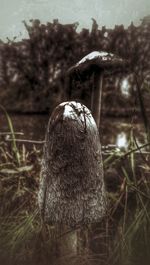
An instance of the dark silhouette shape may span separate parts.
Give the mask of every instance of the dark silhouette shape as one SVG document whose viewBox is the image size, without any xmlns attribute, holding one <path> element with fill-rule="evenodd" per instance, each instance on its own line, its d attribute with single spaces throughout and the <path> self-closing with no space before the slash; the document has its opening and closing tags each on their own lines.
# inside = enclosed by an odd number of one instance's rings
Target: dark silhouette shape
<svg viewBox="0 0 150 265">
<path fill-rule="evenodd" d="M 106 209 L 106 198 L 103 175 L 103 170 L 101 152 L 101 147 L 99 137 L 99 133 L 95 122 L 88 108 L 81 104 L 73 101 L 60 104 L 53 112 L 49 121 L 46 136 L 46 141 L 44 147 L 44 153 L 41 174 L 41 181 L 39 195 L 39 203 L 43 220 L 50 223 L 65 223 L 73 226 L 79 224 L 97 222 L 105 215 Z"/>
<path fill-rule="evenodd" d="M 103 79 L 103 75 L 114 74 L 114 72 L 117 72 L 125 70 L 126 72 L 126 67 L 129 63 L 127 61 L 114 54 L 102 51 L 96 51 L 92 52 L 87 55 L 76 64 L 68 70 L 68 85 L 69 85 L 68 89 L 70 90 L 71 88 L 71 79 L 72 79 L 76 76 L 84 76 L 90 73 L 94 73 L 94 85 L 92 93 L 92 113 L 95 120 L 97 124 L 98 129 L 99 128 L 100 122 L 101 100 L 102 89 Z M 71 95 L 71 91 L 68 92 L 69 95 Z"/>
</svg>

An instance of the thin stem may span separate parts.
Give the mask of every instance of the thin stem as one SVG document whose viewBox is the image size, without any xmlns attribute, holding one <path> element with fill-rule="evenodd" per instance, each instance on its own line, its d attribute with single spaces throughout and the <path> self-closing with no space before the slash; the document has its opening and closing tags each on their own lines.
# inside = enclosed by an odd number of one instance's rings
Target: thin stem
<svg viewBox="0 0 150 265">
<path fill-rule="evenodd" d="M 20 139 L 15 139 L 17 143 L 18 142 L 26 143 L 39 144 L 43 144 L 46 142 L 44 141 L 40 141 L 36 140 L 38 141 L 34 140 Z M 13 139 L 6 139 L 6 141 L 13 141 Z"/>
<path fill-rule="evenodd" d="M 100 122 L 101 106 L 101 102 L 102 88 L 103 78 L 103 74 L 102 70 L 100 73 L 100 71 L 96 71 L 94 74 L 94 88 L 92 97 L 93 99 L 93 104 L 92 113 L 97 125 L 98 129 L 99 129 Z"/>
<path fill-rule="evenodd" d="M 0 135 L 12 135 L 12 132 L 0 132 Z M 24 135 L 24 133 L 20 132 L 14 132 L 15 135 Z"/>
</svg>

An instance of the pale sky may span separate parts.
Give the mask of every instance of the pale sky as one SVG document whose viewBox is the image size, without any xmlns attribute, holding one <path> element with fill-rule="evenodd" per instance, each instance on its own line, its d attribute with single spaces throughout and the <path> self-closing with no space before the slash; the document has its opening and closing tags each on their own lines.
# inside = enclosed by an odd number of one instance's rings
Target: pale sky
<svg viewBox="0 0 150 265">
<path fill-rule="evenodd" d="M 22 20 L 26 20 L 27 23 L 31 19 L 40 19 L 41 22 L 52 22 L 52 20 L 58 18 L 60 22 L 64 24 L 76 22 L 80 23 L 79 29 L 84 27 L 91 28 L 92 21 L 91 18 L 95 18 L 100 26 L 107 25 L 105 26 L 111 28 L 115 25 L 123 24 L 128 27 L 132 20 L 135 24 L 139 23 L 140 18 L 150 14 L 150 0 L 0 0 L 0 39 L 6 40 L 6 37 L 13 38 L 13 36 L 18 36 L 18 39 L 22 38 L 27 37 L 26 31 L 22 22 Z"/>
</svg>

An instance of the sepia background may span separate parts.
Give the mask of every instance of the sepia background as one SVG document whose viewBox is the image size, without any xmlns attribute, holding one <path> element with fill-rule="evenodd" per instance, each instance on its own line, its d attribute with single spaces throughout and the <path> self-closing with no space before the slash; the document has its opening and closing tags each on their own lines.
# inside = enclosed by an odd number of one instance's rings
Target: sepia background
<svg viewBox="0 0 150 265">
<path fill-rule="evenodd" d="M 71 1 L 51 0 L 0 0 L 0 264 L 54 264 L 110 264 L 127 265 L 150 264 L 150 183 L 149 179 L 150 175 L 149 157 L 150 151 L 150 54 L 150 1 L 116 0 Z M 49 118 L 52 112 L 59 103 L 68 100 L 76 100 L 84 104 L 91 110 L 91 95 L 94 84 L 94 78 L 92 73 L 82 76 L 72 76 L 71 81 L 68 85 L 68 69 L 92 51 L 103 51 L 120 56 L 123 60 L 128 62 L 127 70 L 104 75 L 103 83 L 100 126 L 99 130 L 102 148 L 105 184 L 108 198 L 108 214 L 100 224 L 93 224 L 72 228 L 57 224 L 48 225 L 44 223 L 40 216 L 37 200 L 45 134 Z"/>
</svg>

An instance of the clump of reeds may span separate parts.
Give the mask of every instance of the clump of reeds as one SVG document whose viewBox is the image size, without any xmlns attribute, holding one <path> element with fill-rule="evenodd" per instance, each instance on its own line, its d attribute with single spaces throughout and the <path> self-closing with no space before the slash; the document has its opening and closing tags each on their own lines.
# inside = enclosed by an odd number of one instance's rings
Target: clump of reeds
<svg viewBox="0 0 150 265">
<path fill-rule="evenodd" d="M 38 209 L 37 200 L 37 196 L 39 181 L 40 164 L 42 151 L 42 147 L 32 144 L 32 148 L 24 143 L 18 144 L 12 122 L 7 112 L 5 111 L 9 126 L 12 141 L 6 141 L 6 135 L 3 133 L 0 140 L 0 220 L 0 261 L 4 264 L 73 264 L 77 263 L 82 264 L 116 264 L 120 265 L 133 264 L 141 264 L 144 259 L 144 265 L 148 265 L 150 260 L 150 249 L 149 245 L 150 231 L 150 180 L 149 153 L 144 151 L 144 146 L 149 146 L 147 142 L 141 147 L 138 146 L 132 129 L 130 139 L 129 150 L 117 150 L 107 157 L 104 162 L 106 183 L 108 188 L 109 208 L 108 215 L 104 221 L 100 224 L 77 228 L 77 254 L 64 256 L 60 254 L 60 249 L 64 242 L 66 235 L 73 232 L 72 230 L 63 230 L 65 227 L 47 225 L 42 223 Z M 111 176 L 107 178 L 107 171 Z M 112 181 L 112 185 L 110 187 L 110 181 Z"/>
</svg>

